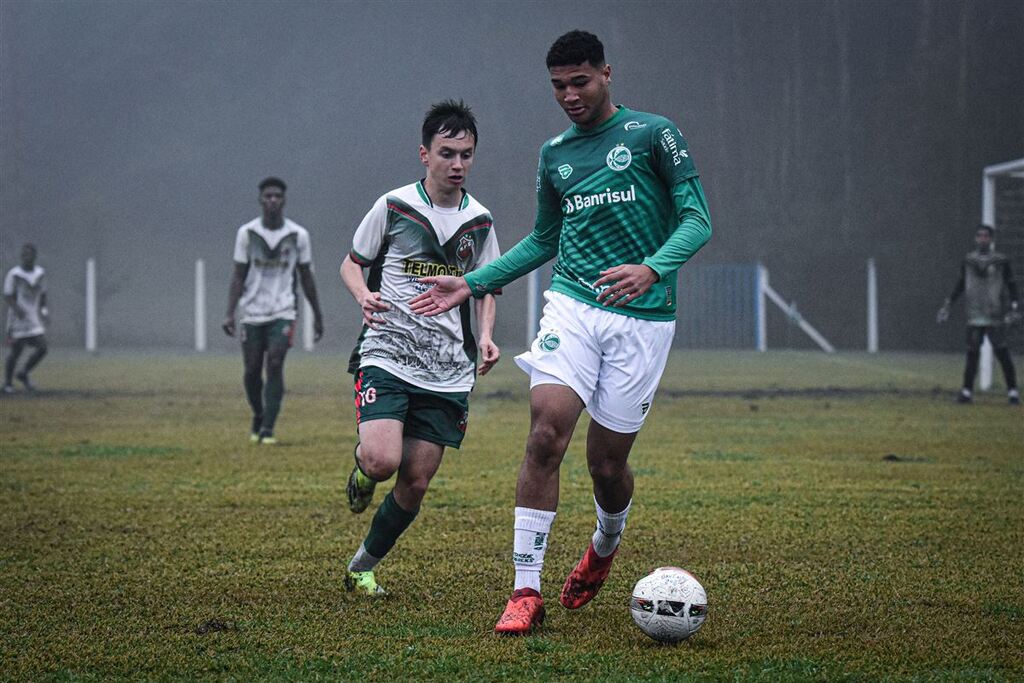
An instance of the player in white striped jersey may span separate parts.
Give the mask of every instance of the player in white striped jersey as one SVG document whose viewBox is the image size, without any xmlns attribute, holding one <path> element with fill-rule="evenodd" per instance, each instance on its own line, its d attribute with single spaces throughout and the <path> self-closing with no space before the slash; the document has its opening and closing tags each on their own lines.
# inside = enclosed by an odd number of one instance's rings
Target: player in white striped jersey
<svg viewBox="0 0 1024 683">
<path fill-rule="evenodd" d="M 244 387 L 253 415 L 250 439 L 253 443 L 275 444 L 274 430 L 284 391 L 283 366 L 286 354 L 292 343 L 297 312 L 297 279 L 301 281 L 303 291 L 313 310 L 315 341 L 322 337 L 323 323 L 313 274 L 310 238 L 305 228 L 284 217 L 286 185 L 280 178 L 268 177 L 259 184 L 262 215 L 237 229 L 233 258 L 234 265 L 226 317 L 222 326 L 227 335 L 236 336 L 236 308 L 242 325 L 241 336 L 244 364 Z M 266 363 L 266 382 L 262 375 Z"/>
<path fill-rule="evenodd" d="M 12 380 L 15 376 L 29 392 L 35 389 L 28 375 L 47 353 L 47 345 L 45 337 L 45 328 L 48 318 L 46 282 L 44 269 L 36 264 L 37 249 L 33 244 L 25 244 L 22 249 L 20 265 L 13 268 L 6 274 L 3 286 L 3 297 L 8 306 L 6 335 L 12 350 L 5 364 L 5 375 L 2 389 L 3 393 L 14 393 Z M 20 355 L 27 345 L 34 349 L 20 372 L 15 372 Z"/>
<path fill-rule="evenodd" d="M 476 155 L 477 132 L 473 113 L 462 102 L 446 101 L 432 106 L 423 123 L 420 156 L 428 171 L 424 179 L 380 196 L 353 235 L 353 247 L 341 266 L 341 278 L 362 310 L 364 326 L 348 368 L 355 376 L 355 396 L 359 441 L 347 491 L 350 509 L 359 514 L 370 504 L 376 483 L 397 475 L 396 484 L 377 509 L 366 538 L 347 567 L 345 588 L 374 596 L 383 593 L 374 576 L 374 568 L 413 521 L 447 446 L 460 447 L 468 421 L 468 398 L 477 373 L 485 374 L 501 355 L 491 338 L 495 316 L 495 299 L 490 294 L 476 301 L 478 340 L 473 340 L 468 304 L 430 320 L 413 314 L 407 302 L 427 288 L 417 280 L 427 274 L 463 274 L 494 260 L 499 256 L 490 213 L 462 188 Z"/>
</svg>

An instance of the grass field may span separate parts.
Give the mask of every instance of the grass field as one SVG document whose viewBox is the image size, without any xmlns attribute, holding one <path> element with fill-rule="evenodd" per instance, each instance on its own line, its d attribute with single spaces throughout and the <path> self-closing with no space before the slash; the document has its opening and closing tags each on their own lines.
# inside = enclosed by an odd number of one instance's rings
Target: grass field
<svg viewBox="0 0 1024 683">
<path fill-rule="evenodd" d="M 621 553 L 600 597 L 577 613 L 557 606 L 557 591 L 593 531 L 593 505 L 579 438 L 572 445 L 562 469 L 562 495 L 544 570 L 548 620 L 537 636 L 505 640 L 490 633 L 511 589 L 511 530 L 514 484 L 527 427 L 526 382 L 509 357 L 477 387 L 464 449 L 448 454 L 415 524 L 377 571 L 391 595 L 380 602 L 356 599 L 341 590 L 344 564 L 360 542 L 372 513 L 351 515 L 343 498 L 354 434 L 350 389 L 342 357 L 294 354 L 286 368 L 288 388 L 275 448 L 249 445 L 239 357 L 162 354 L 89 357 L 57 350 L 35 374 L 43 392 L 0 398 L 0 534 L 0 680 L 493 680 L 976 681 L 1024 680 L 1024 410 L 1007 406 L 1001 390 L 964 407 L 951 401 L 961 370 L 960 356 L 695 352 L 675 355 L 633 457 L 637 493 Z M 710 617 L 696 637 L 677 646 L 659 646 L 634 627 L 626 606 L 633 583 L 651 569 L 667 563 L 687 567 L 702 579 L 710 597 Z"/>
</svg>

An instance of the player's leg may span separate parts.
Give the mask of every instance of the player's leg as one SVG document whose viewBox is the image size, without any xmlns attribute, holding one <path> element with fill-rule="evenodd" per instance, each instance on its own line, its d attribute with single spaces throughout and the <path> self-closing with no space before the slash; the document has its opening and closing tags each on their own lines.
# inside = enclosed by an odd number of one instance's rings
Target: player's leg
<svg viewBox="0 0 1024 683">
<path fill-rule="evenodd" d="M 48 348 L 44 334 L 24 339 L 26 345 L 33 347 L 33 351 L 27 359 L 20 373 L 16 375 L 17 379 L 29 390 L 34 390 L 34 387 L 29 378 L 29 374 L 38 364 L 46 354 L 48 350 Z"/>
<path fill-rule="evenodd" d="M 959 403 L 970 403 L 973 399 L 973 388 L 978 368 L 980 355 L 980 349 L 984 336 L 985 327 L 967 326 L 966 341 L 967 348 L 962 387 L 956 398 Z"/>
<path fill-rule="evenodd" d="M 374 577 L 373 572 L 377 565 L 389 552 L 418 515 L 421 503 L 431 480 L 441 463 L 444 447 L 417 439 L 405 439 L 402 461 L 394 489 L 386 495 L 374 515 L 368 532 L 362 544 L 349 564 L 345 588 L 377 595 L 382 592 Z M 368 584 L 375 587 L 368 591 Z"/>
<path fill-rule="evenodd" d="M 275 443 L 274 430 L 285 391 L 283 369 L 287 353 L 292 343 L 295 322 L 288 320 L 276 320 L 268 326 L 268 333 L 266 357 L 266 380 L 263 392 L 264 413 L 260 433 L 260 442 L 266 444 Z"/>
<path fill-rule="evenodd" d="M 391 403 L 391 413 L 405 411 L 405 422 L 398 434 L 400 463 L 395 487 L 385 498 L 375 513 L 369 533 L 349 566 L 348 585 L 368 580 L 376 586 L 373 575 L 366 576 L 390 550 L 416 517 L 427 489 L 441 462 L 445 446 L 460 447 L 468 419 L 468 392 L 440 393 L 422 389 L 378 372 L 376 378 L 362 374 L 365 397 L 370 387 L 377 388 L 373 409 L 382 410 L 381 404 Z M 396 420 L 382 419 L 361 423 L 361 442 L 364 446 L 371 442 L 371 434 L 362 432 L 362 427 L 382 423 L 396 423 Z M 407 398 L 404 404 L 389 400 L 388 396 L 399 392 Z"/>
<path fill-rule="evenodd" d="M 545 612 L 540 592 L 541 574 L 549 537 L 558 504 L 559 468 L 583 407 L 596 386 L 602 350 L 584 321 L 590 317 L 589 306 L 559 294 L 548 292 L 538 334 L 529 351 L 516 357 L 516 364 L 531 375 L 531 422 L 524 459 L 518 475 L 513 542 L 514 590 L 495 628 L 496 633 L 514 635 L 527 633 L 542 622 Z"/>
<path fill-rule="evenodd" d="M 401 463 L 402 457 L 404 422 L 399 419 L 364 415 L 358 426 L 359 441 L 354 450 L 355 463 L 349 478 L 347 493 L 350 509 L 357 513 L 364 511 L 371 501 L 376 484 L 387 480 L 397 471 Z"/>
<path fill-rule="evenodd" d="M 354 394 L 359 441 L 354 450 L 355 464 L 349 476 L 346 491 L 350 510 L 355 513 L 362 513 L 371 502 L 376 484 L 389 478 L 396 472 L 401 464 L 405 422 L 409 413 L 410 385 L 380 368 L 371 366 L 357 370 L 355 375 Z"/>
<path fill-rule="evenodd" d="M 1008 401 L 1015 406 L 1020 403 L 1020 395 L 1017 383 L 1016 373 L 1011 354 L 1007 345 L 1005 328 L 1001 326 L 988 329 L 988 337 L 993 346 L 994 354 L 1000 363 L 1007 389 Z"/>
<path fill-rule="evenodd" d="M 10 353 L 5 362 L 5 369 L 3 389 L 4 393 L 10 393 L 14 392 L 13 381 L 16 365 L 25 345 L 25 339 L 13 339 L 11 343 L 11 348 Z"/>
<path fill-rule="evenodd" d="M 545 611 L 541 594 L 541 575 L 549 537 L 558 504 L 560 466 L 583 407 L 583 402 L 575 391 L 555 378 L 538 371 L 534 374 L 530 396 L 531 424 L 526 446 L 526 452 L 518 475 L 513 541 L 514 591 L 495 627 L 495 633 L 513 635 L 525 634 L 543 622 Z"/>
<path fill-rule="evenodd" d="M 592 417 L 587 440 L 588 469 L 592 479 L 596 513 L 596 528 L 582 558 L 568 576 L 560 595 L 561 604 L 570 609 L 578 609 L 594 598 L 608 577 L 627 519 L 633 495 L 634 477 L 627 461 L 636 436 L 647 417 L 666 364 L 675 328 L 674 322 L 656 322 L 616 316 L 605 323 L 601 342 L 605 352 L 595 393 L 587 408 Z"/>
<path fill-rule="evenodd" d="M 243 383 L 247 399 L 253 415 L 250 433 L 250 439 L 255 442 L 259 440 L 259 434 L 262 427 L 264 411 L 263 398 L 263 366 L 266 349 L 266 326 L 243 323 L 241 327 L 241 340 L 244 370 Z"/>
</svg>

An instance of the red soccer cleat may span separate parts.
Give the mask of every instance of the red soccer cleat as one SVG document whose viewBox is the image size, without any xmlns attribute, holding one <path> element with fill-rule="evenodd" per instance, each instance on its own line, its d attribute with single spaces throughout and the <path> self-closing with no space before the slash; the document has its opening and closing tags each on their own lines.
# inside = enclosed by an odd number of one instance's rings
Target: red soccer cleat
<svg viewBox="0 0 1024 683">
<path fill-rule="evenodd" d="M 494 629 L 495 633 L 505 635 L 525 635 L 544 622 L 545 610 L 540 593 L 531 588 L 524 588 L 514 591 Z"/>
<path fill-rule="evenodd" d="M 612 563 L 618 548 L 610 555 L 603 558 L 597 555 L 591 543 L 579 562 L 568 576 L 560 594 L 560 601 L 563 606 L 569 609 L 578 609 L 594 598 L 609 575 Z"/>
</svg>

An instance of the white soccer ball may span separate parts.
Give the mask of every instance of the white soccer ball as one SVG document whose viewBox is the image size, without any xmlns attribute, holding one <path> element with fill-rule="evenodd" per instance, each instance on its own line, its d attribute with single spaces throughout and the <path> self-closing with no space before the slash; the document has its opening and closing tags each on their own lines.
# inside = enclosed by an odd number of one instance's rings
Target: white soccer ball
<svg viewBox="0 0 1024 683">
<path fill-rule="evenodd" d="M 639 580 L 633 590 L 630 605 L 630 611 L 635 622 L 644 633 L 659 642 L 674 643 L 686 639 L 700 629 L 706 618 L 708 608 L 706 591 L 697 579 L 686 570 L 676 567 L 660 567 Z"/>
</svg>

